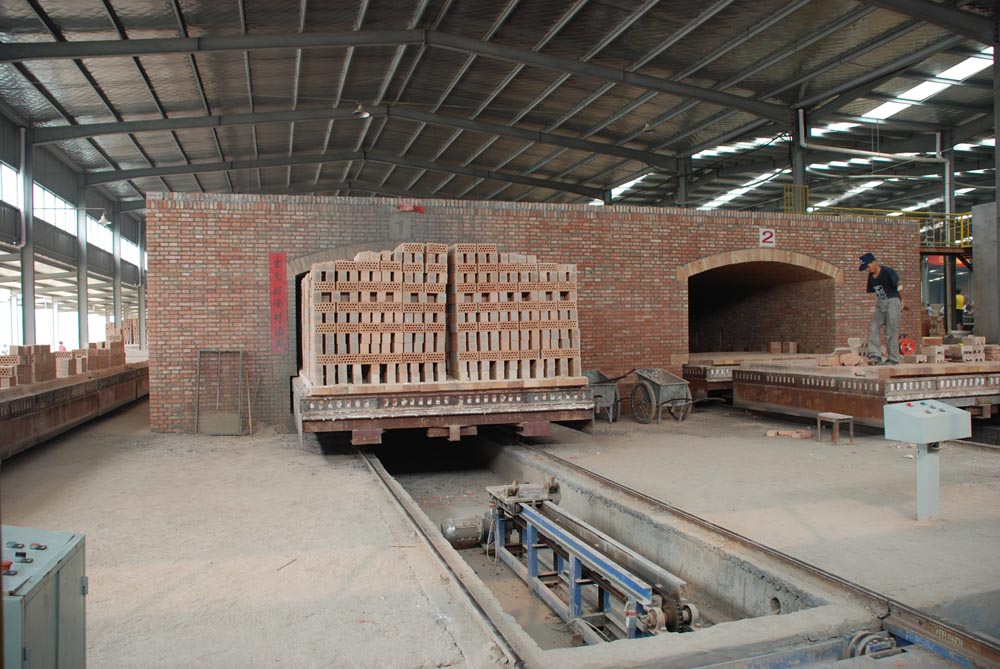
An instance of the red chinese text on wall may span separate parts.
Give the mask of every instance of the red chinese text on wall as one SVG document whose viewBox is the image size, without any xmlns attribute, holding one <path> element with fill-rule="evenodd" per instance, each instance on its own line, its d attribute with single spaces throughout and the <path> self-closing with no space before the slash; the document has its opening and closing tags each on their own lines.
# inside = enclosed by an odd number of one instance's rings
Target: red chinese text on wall
<svg viewBox="0 0 1000 669">
<path fill-rule="evenodd" d="M 272 354 L 285 354 L 288 349 L 288 311 L 286 254 L 282 252 L 271 252 L 268 259 L 269 271 L 270 330 L 270 349 Z"/>
</svg>

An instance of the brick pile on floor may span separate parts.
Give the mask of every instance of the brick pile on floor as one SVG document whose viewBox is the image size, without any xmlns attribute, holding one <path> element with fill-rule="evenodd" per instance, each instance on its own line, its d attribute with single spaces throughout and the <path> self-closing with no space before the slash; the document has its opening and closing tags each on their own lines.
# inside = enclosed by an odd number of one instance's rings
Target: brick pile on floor
<svg viewBox="0 0 1000 669">
<path fill-rule="evenodd" d="M 90 343 L 87 352 L 86 370 L 93 371 L 125 366 L 125 351 L 123 338 L 120 329 L 109 327 L 108 341 L 102 342 Z"/>
<path fill-rule="evenodd" d="M 447 267 L 447 246 L 442 244 L 403 243 L 393 251 L 368 251 L 357 254 L 354 260 L 315 264 L 303 280 L 302 293 L 307 306 L 303 310 L 303 366 L 312 382 L 317 385 L 417 383 L 446 381 L 445 320 L 445 302 Z"/>
<path fill-rule="evenodd" d="M 495 244 L 458 244 L 454 245 L 406 243 L 389 252 L 361 252 L 351 261 L 316 263 L 302 281 L 303 374 L 316 386 L 435 383 L 449 381 L 518 381 L 580 376 L 580 337 L 577 312 L 577 278 L 575 265 L 540 263 L 535 256 L 498 252 Z"/>
<path fill-rule="evenodd" d="M 920 338 L 919 353 L 915 353 L 902 355 L 902 362 L 919 364 L 928 363 L 932 364 L 949 362 L 962 363 L 1000 362 L 1000 345 L 986 344 L 986 337 L 970 335 L 964 337 L 960 344 L 944 344 L 944 336 L 925 336 Z M 817 357 L 816 362 L 817 366 L 865 366 L 869 364 L 868 345 L 860 338 L 848 338 L 849 347 L 835 349 L 833 355 Z M 887 355 L 883 347 L 881 354 L 883 358 Z"/>
<path fill-rule="evenodd" d="M 139 345 L 138 318 L 129 318 L 122 321 L 123 326 L 120 330 L 115 328 L 113 324 L 106 325 L 106 334 L 109 336 L 119 334 L 121 335 L 125 345 Z"/>
<path fill-rule="evenodd" d="M 0 355 L 0 388 L 7 388 L 56 379 L 57 361 L 50 349 L 50 345 L 15 345 L 10 347 L 10 352 L 6 355 Z"/>
<path fill-rule="evenodd" d="M 537 256 L 498 252 L 495 244 L 457 244 L 449 247 L 448 300 L 449 348 L 449 369 L 455 379 L 461 381 L 518 381 L 580 376 L 580 337 L 577 310 L 577 274 L 575 265 L 538 262 Z"/>
<path fill-rule="evenodd" d="M 88 349 L 74 349 L 69 351 L 58 351 L 53 353 L 56 360 L 56 371 L 58 379 L 85 373 L 88 369 Z"/>
</svg>

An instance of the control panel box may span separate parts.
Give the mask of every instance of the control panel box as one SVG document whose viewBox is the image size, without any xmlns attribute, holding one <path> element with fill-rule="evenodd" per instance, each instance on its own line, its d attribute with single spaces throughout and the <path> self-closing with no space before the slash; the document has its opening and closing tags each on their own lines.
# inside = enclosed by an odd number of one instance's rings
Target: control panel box
<svg viewBox="0 0 1000 669">
<path fill-rule="evenodd" d="M 0 529 L 0 548 L 2 553 L 3 621 L 3 666 L 11 668 L 38 667 L 73 668 L 86 666 L 85 605 L 87 582 L 84 570 L 84 535 L 3 525 Z"/>
<path fill-rule="evenodd" d="M 922 444 L 933 443 L 947 440 L 971 437 L 971 413 L 943 402 L 928 399 L 889 404 L 884 407 L 884 427 L 886 439 Z"/>
</svg>

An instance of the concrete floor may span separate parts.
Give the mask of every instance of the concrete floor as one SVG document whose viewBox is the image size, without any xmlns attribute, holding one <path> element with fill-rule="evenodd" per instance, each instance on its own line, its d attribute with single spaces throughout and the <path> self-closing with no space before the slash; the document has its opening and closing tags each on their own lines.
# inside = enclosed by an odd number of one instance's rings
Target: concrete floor
<svg viewBox="0 0 1000 669">
<path fill-rule="evenodd" d="M 297 437 L 269 430 L 250 438 L 152 434 L 148 427 L 148 404 L 143 401 L 7 460 L 0 469 L 0 507 L 3 523 L 85 532 L 91 591 L 88 601 L 88 650 L 91 667 L 263 666 L 487 667 L 503 666 L 484 631 L 470 618 L 460 593 L 362 465 L 350 454 L 323 455 L 298 449 Z M 1000 599 L 1000 451 L 947 445 L 942 454 L 942 516 L 935 521 L 915 522 L 914 448 L 867 434 L 850 446 L 763 436 L 768 428 L 800 425 L 717 406 L 698 411 L 682 423 L 642 426 L 628 420 L 612 425 L 601 422 L 592 436 L 561 429 L 543 447 L 581 465 L 908 604 L 940 612 L 999 635 Z"/>
</svg>

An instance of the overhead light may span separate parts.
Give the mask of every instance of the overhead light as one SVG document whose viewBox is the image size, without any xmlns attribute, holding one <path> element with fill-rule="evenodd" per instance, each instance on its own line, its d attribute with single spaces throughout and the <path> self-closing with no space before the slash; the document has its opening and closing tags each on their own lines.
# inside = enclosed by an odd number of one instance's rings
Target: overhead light
<svg viewBox="0 0 1000 669">
<path fill-rule="evenodd" d="M 106 226 L 110 226 L 111 222 L 106 216 L 105 212 L 102 211 L 101 215 L 97 222 L 99 225 Z"/>
<path fill-rule="evenodd" d="M 365 109 L 360 101 L 359 101 L 356 108 L 352 113 L 352 117 L 357 118 L 368 118 L 372 115 Z"/>
</svg>

